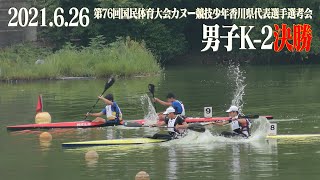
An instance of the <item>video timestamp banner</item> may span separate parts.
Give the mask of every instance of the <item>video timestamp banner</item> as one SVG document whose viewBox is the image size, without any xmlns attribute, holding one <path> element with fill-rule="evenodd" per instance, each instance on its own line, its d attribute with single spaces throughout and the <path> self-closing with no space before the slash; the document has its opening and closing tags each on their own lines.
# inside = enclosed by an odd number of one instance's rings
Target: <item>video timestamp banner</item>
<svg viewBox="0 0 320 180">
<path fill-rule="evenodd" d="M 72 7 L 69 9 L 65 9 L 58 7 L 52 12 L 48 13 L 46 8 L 38 9 L 34 7 L 28 8 L 19 8 L 12 7 L 7 11 L 11 18 L 8 23 L 8 27 L 56 27 L 60 28 L 73 27 L 81 27 L 85 28 L 89 26 L 91 21 L 90 17 L 100 22 L 102 20 L 160 20 L 170 20 L 188 18 L 193 18 L 197 20 L 212 20 L 212 24 L 203 23 L 202 42 L 204 46 L 201 52 L 210 51 L 218 51 L 221 43 L 220 39 L 226 39 L 226 43 L 224 46 L 228 52 L 233 50 L 233 40 L 239 39 L 239 50 L 255 50 L 257 45 L 262 50 L 272 50 L 279 52 L 286 48 L 289 52 L 309 52 L 312 41 L 312 28 L 310 24 L 304 23 L 289 25 L 285 23 L 275 23 L 270 26 L 270 21 L 263 26 L 259 27 L 238 24 L 224 25 L 214 24 L 216 19 L 244 20 L 249 21 L 260 20 L 289 20 L 300 19 L 305 21 L 312 20 L 312 10 L 309 8 L 220 8 L 207 8 L 201 7 L 197 8 L 193 11 L 190 11 L 185 8 L 120 8 L 103 8 L 99 7 L 91 9 L 84 7 L 80 8 Z M 261 38 L 250 39 L 250 35 L 256 28 L 260 28 Z M 219 30 L 227 31 L 227 34 L 222 34 Z"/>
<path fill-rule="evenodd" d="M 85 7 L 80 9 L 73 7 L 66 11 L 63 8 L 59 7 L 55 9 L 54 13 L 49 15 L 46 10 L 46 8 L 43 8 L 39 10 L 37 8 L 33 7 L 29 9 L 23 7 L 23 8 L 18 9 L 14 7 L 12 7 L 8 10 L 8 14 L 12 16 L 8 23 L 9 28 L 10 27 L 14 27 L 18 26 L 23 27 L 35 27 L 39 26 L 44 27 L 76 27 L 80 26 L 82 27 L 86 27 L 88 26 L 90 22 L 89 13 L 89 9 Z M 66 21 L 65 18 L 66 13 L 68 13 L 68 15 L 72 16 L 72 17 L 70 21 Z M 47 16 L 53 17 L 53 22 L 47 22 Z M 41 19 L 40 23 L 39 19 Z"/>
</svg>

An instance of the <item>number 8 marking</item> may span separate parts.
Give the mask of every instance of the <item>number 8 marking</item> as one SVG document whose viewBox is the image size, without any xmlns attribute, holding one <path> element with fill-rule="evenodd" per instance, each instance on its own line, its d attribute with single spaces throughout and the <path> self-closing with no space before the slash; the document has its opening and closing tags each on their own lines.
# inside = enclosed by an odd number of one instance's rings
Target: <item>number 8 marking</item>
<svg viewBox="0 0 320 180">
<path fill-rule="evenodd" d="M 275 130 L 275 126 L 273 125 L 271 125 L 270 128 L 270 130 Z"/>
</svg>

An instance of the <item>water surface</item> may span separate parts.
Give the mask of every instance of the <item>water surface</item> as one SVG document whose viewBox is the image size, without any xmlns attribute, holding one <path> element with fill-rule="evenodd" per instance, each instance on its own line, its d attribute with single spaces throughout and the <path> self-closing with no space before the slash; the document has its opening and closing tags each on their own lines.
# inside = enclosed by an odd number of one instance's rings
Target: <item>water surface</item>
<svg viewBox="0 0 320 180">
<path fill-rule="evenodd" d="M 53 137 L 52 142 L 40 142 L 38 136 L 43 131 L 7 132 L 4 126 L 30 123 L 34 123 L 35 107 L 38 94 L 42 94 L 44 99 L 44 110 L 50 112 L 54 122 L 80 120 L 93 104 L 102 90 L 106 80 L 73 80 L 24 82 L 8 84 L 0 83 L 0 119 L 2 126 L 0 131 L 1 153 L 1 163 L 0 170 L 2 179 L 30 179 L 37 180 L 76 179 L 80 180 L 85 179 L 134 179 L 135 174 L 141 170 L 148 172 L 152 179 L 288 179 L 318 179 L 320 162 L 320 139 L 310 139 L 279 141 L 254 140 L 250 141 L 231 141 L 218 137 L 214 137 L 208 132 L 203 134 L 191 133 L 188 140 L 184 140 L 154 145 L 90 148 L 71 150 L 65 150 L 60 147 L 62 142 L 119 138 L 140 137 L 153 134 L 159 130 L 154 128 L 136 129 L 127 129 L 123 127 L 110 127 L 106 128 L 49 130 Z M 320 121 L 320 98 L 319 94 L 320 84 L 320 66 L 252 66 L 254 67 L 239 67 L 244 74 L 245 94 L 243 98 L 243 112 L 248 114 L 271 115 L 275 117 L 273 121 L 278 123 L 278 133 L 285 134 L 319 133 Z M 171 66 L 165 70 L 163 74 L 157 77 L 118 79 L 108 92 L 113 93 L 124 114 L 124 119 L 140 119 L 145 115 L 141 103 L 141 96 L 147 93 L 147 86 L 150 82 L 156 85 L 156 97 L 164 99 L 167 92 L 174 92 L 185 105 L 188 116 L 203 116 L 203 107 L 212 105 L 215 116 L 226 116 L 224 112 L 232 102 L 236 86 L 227 67 L 217 66 L 201 66 L 185 67 Z M 92 149 L 98 152 L 100 158 L 96 161 L 86 161 L 84 156 L 87 151 Z M 212 133 L 228 129 L 224 127 L 211 129 Z M 100 111 L 104 106 L 100 102 L 95 110 Z M 160 105 L 156 105 L 159 111 L 166 109 Z"/>
</svg>

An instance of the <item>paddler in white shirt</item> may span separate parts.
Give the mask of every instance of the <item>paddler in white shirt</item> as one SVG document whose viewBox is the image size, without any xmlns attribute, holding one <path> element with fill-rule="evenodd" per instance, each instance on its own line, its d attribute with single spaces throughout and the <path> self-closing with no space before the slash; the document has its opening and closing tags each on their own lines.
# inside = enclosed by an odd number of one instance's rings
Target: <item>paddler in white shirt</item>
<svg viewBox="0 0 320 180">
<path fill-rule="evenodd" d="M 166 125 L 167 125 L 168 134 L 156 134 L 151 138 L 158 139 L 166 139 L 170 140 L 173 139 L 177 139 L 186 135 L 186 130 L 188 127 L 188 125 L 181 116 L 177 115 L 176 116 L 175 109 L 172 107 L 170 107 L 166 109 L 166 110 L 163 114 L 167 116 L 164 121 L 161 121 L 160 123 L 152 125 L 153 127 L 157 126 L 160 127 Z"/>
<path fill-rule="evenodd" d="M 118 125 L 122 124 L 122 114 L 120 109 L 117 103 L 115 102 L 112 94 L 107 94 L 105 97 L 101 96 L 97 97 L 100 99 L 106 104 L 105 108 L 103 108 L 101 112 L 97 113 L 87 113 L 87 116 L 91 116 L 96 117 L 92 122 L 103 122 L 110 126 L 114 125 Z M 106 119 L 102 118 L 103 115 L 107 116 L 106 117 Z"/>
<path fill-rule="evenodd" d="M 231 129 L 233 131 L 229 132 L 225 131 L 220 134 L 221 136 L 228 137 L 243 137 L 248 138 L 250 135 L 250 130 L 251 124 L 249 119 L 239 117 L 239 110 L 237 106 L 230 106 L 230 108 L 226 111 L 228 114 L 230 118 L 228 121 L 218 122 L 212 124 L 222 126 L 230 123 Z"/>
</svg>

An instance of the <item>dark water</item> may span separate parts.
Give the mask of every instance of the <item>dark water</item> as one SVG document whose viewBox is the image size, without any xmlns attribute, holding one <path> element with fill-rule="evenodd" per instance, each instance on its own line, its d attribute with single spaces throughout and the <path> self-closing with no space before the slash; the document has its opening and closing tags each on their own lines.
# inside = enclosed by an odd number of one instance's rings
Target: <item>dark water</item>
<svg viewBox="0 0 320 180">
<path fill-rule="evenodd" d="M 191 133 L 185 140 L 154 145 L 149 145 L 114 147 L 107 147 L 67 150 L 61 148 L 61 143 L 71 141 L 94 140 L 117 138 L 142 137 L 157 132 L 157 129 L 128 129 L 121 127 L 114 127 L 87 129 L 49 130 L 53 137 L 52 142 L 42 142 L 38 139 L 41 131 L 13 132 L 7 132 L 5 126 L 10 125 L 33 123 L 37 95 L 41 93 L 44 99 L 44 110 L 50 112 L 54 122 L 80 120 L 93 104 L 97 96 L 103 89 L 105 80 L 70 80 L 66 81 L 49 81 L 8 84 L 4 83 L 0 84 L 0 119 L 2 126 L 0 132 L 1 154 L 0 171 L 1 179 L 31 179 L 35 180 L 66 179 L 133 179 L 138 171 L 143 170 L 150 174 L 151 179 L 287 179 L 318 179 L 320 162 L 320 139 L 311 139 L 276 141 L 231 141 L 218 137 L 214 137 L 208 132 L 203 134 Z M 243 112 L 250 114 L 273 115 L 278 125 L 278 134 L 288 134 L 319 133 L 320 121 L 320 98 L 319 94 L 320 84 L 320 66 L 272 66 L 268 67 L 241 67 L 245 72 L 245 91 Z M 148 91 L 147 84 L 152 83 L 156 84 L 156 96 L 163 99 L 168 91 L 173 92 L 185 103 L 188 116 L 203 116 L 203 106 L 213 106 L 215 116 L 225 116 L 224 112 L 231 103 L 236 86 L 230 78 L 230 73 L 226 67 L 207 66 L 182 68 L 173 66 L 168 68 L 163 74 L 157 77 L 118 79 L 108 92 L 113 93 L 124 114 L 125 119 L 141 119 L 144 114 L 141 104 L 140 98 Z M 100 158 L 96 161 L 85 161 L 85 153 L 92 149 L 98 152 Z M 97 112 L 104 107 L 101 102 L 96 109 Z M 227 127 L 211 129 L 211 132 L 219 131 Z M 159 104 L 157 110 L 165 110 Z"/>
</svg>

